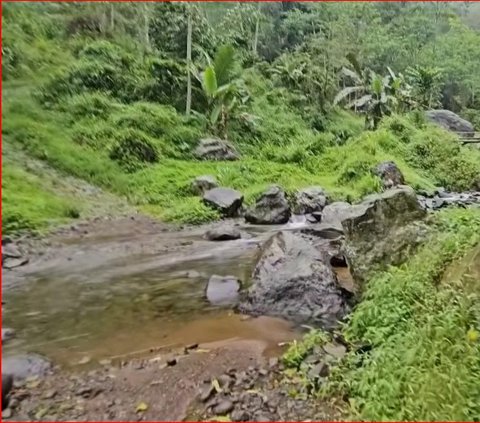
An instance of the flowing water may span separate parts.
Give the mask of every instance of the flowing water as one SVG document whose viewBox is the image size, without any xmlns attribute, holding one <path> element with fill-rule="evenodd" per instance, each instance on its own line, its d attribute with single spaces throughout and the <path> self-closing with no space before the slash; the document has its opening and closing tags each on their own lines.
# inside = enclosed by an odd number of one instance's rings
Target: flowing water
<svg viewBox="0 0 480 423">
<path fill-rule="evenodd" d="M 226 342 L 233 339 L 249 339 L 263 342 L 267 351 L 273 351 L 279 343 L 299 337 L 299 332 L 284 320 L 265 317 L 252 319 L 235 314 L 226 307 L 214 307 L 206 301 L 205 290 L 211 274 L 236 276 L 246 286 L 249 280 L 260 243 L 277 227 L 247 227 L 252 238 L 225 242 L 210 242 L 203 240 L 201 229 L 165 232 L 150 228 L 144 229 L 133 224 L 119 231 L 112 222 L 111 228 L 91 231 L 90 235 L 62 239 L 61 246 L 47 257 L 40 258 L 13 273 L 3 271 L 4 327 L 13 327 L 17 336 L 4 347 L 4 355 L 22 352 L 39 352 L 65 367 L 74 366 L 89 360 L 93 364 L 103 359 L 124 357 L 177 347 L 192 343 Z"/>
</svg>

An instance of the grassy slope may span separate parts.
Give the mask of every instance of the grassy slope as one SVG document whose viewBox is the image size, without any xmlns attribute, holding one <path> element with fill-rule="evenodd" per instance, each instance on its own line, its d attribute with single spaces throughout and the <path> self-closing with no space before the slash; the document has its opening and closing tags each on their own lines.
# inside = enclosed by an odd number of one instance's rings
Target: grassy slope
<svg viewBox="0 0 480 423">
<path fill-rule="evenodd" d="M 353 419 L 369 421 L 477 421 L 480 417 L 480 385 L 477 378 L 480 373 L 480 281 L 462 263 L 464 256 L 471 261 L 474 252 L 479 259 L 480 235 L 480 209 L 452 209 L 436 215 L 431 240 L 404 265 L 376 275 L 367 284 L 362 300 L 350 316 L 343 333 L 347 340 L 356 345 L 371 345 L 372 351 L 358 355 L 353 350 L 335 369 L 321 392 L 322 396 L 348 397 L 348 412 Z M 297 366 L 313 345 L 312 340 L 321 343 L 324 337 L 311 334 L 304 345 L 296 346 L 286 355 L 287 363 Z"/>
</svg>

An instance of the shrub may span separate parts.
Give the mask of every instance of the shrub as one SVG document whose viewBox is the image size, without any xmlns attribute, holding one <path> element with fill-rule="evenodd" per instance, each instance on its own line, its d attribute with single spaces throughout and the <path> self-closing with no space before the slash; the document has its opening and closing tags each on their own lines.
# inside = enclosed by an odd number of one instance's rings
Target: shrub
<svg viewBox="0 0 480 423">
<path fill-rule="evenodd" d="M 437 185 L 443 186 L 448 189 L 457 190 L 463 190 L 471 188 L 477 183 L 480 173 L 480 151 L 461 146 L 455 136 L 446 132 L 438 128 L 430 127 L 423 131 L 417 131 L 408 147 L 406 159 L 411 165 L 427 172 Z"/>
<path fill-rule="evenodd" d="M 119 163 L 122 168 L 128 172 L 134 172 L 138 170 L 147 163 L 153 163 L 158 161 L 159 155 L 156 146 L 147 135 L 140 131 L 131 129 L 127 129 L 118 133 L 115 144 L 110 149 L 109 157 Z"/>
<path fill-rule="evenodd" d="M 80 118 L 98 118 L 105 119 L 114 111 L 118 109 L 121 106 L 110 97 L 99 92 L 93 92 L 91 93 L 83 93 L 65 99 L 60 105 L 60 110 L 67 112 L 76 120 Z"/>
<path fill-rule="evenodd" d="M 144 102 L 138 102 L 125 107 L 120 111 L 112 116 L 111 121 L 114 126 L 118 128 L 126 128 L 137 129 L 143 131 L 151 136 L 160 137 L 166 134 L 170 128 L 180 123 L 180 118 L 173 107 L 169 106 L 160 105 Z"/>
</svg>

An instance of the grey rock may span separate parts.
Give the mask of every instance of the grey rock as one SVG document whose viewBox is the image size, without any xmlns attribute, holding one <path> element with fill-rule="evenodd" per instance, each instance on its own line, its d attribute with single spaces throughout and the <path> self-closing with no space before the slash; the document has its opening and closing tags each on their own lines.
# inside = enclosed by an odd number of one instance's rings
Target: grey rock
<svg viewBox="0 0 480 423">
<path fill-rule="evenodd" d="M 10 419 L 12 417 L 13 413 L 11 408 L 7 408 L 7 409 L 2 410 L 2 419 Z"/>
<path fill-rule="evenodd" d="M 231 413 L 230 417 L 232 421 L 236 422 L 240 422 L 249 421 L 249 413 L 244 410 L 235 410 Z"/>
<path fill-rule="evenodd" d="M 327 377 L 329 374 L 329 368 L 328 364 L 322 362 L 315 364 L 308 372 L 308 377 L 311 379 L 316 379 L 322 377 Z"/>
<path fill-rule="evenodd" d="M 205 234 L 205 238 L 212 241 L 223 241 L 241 239 L 241 234 L 239 230 L 235 228 L 226 226 L 227 225 L 223 225 L 215 228 L 209 229 Z"/>
<path fill-rule="evenodd" d="M 243 203 L 243 195 L 239 192 L 230 188 L 218 187 L 219 188 L 214 188 L 204 193 L 203 199 L 204 203 L 209 206 L 220 211 L 224 216 L 228 217 L 232 217 L 236 216 Z"/>
<path fill-rule="evenodd" d="M 201 139 L 199 143 L 194 152 L 194 156 L 202 160 L 229 160 L 227 161 L 237 160 L 241 157 L 235 148 L 230 142 L 216 138 L 207 138 L 205 139 Z"/>
<path fill-rule="evenodd" d="M 444 129 L 459 133 L 464 137 L 472 137 L 475 133 L 473 125 L 468 121 L 462 118 L 453 112 L 448 110 L 431 110 L 426 112 L 427 118 L 432 122 L 444 128 Z"/>
<path fill-rule="evenodd" d="M 9 328 L 3 328 L 1 329 L 2 337 L 2 343 L 4 343 L 15 337 L 15 332 L 13 329 Z"/>
<path fill-rule="evenodd" d="M 343 317 L 348 309 L 344 294 L 338 286 L 335 274 L 330 265 L 323 262 L 322 254 L 300 235 L 287 231 L 281 231 L 271 237 L 262 250 L 254 270 L 252 285 L 239 305 L 239 311 L 256 315 L 267 315 L 282 316 L 300 322 L 317 322 L 330 327 L 336 325 L 337 321 Z"/>
<path fill-rule="evenodd" d="M 28 354 L 21 354 L 12 356 L 2 357 L 2 371 L 13 376 L 16 379 L 24 379 L 31 376 L 44 376 L 50 372 L 52 368 L 52 363 L 45 358 L 37 354 L 30 353 Z"/>
<path fill-rule="evenodd" d="M 212 384 L 210 383 L 208 384 L 206 384 L 201 388 L 199 396 L 200 401 L 204 402 L 208 401 L 213 394 L 214 394 L 215 390 Z"/>
<path fill-rule="evenodd" d="M 352 216 L 356 215 L 361 209 L 358 205 L 353 205 L 349 203 L 345 202 L 335 202 L 328 205 L 323 209 L 321 227 L 316 227 L 317 230 L 329 228 L 343 233 L 342 221 Z"/>
<path fill-rule="evenodd" d="M 214 188 L 218 187 L 218 183 L 215 177 L 211 175 L 202 175 L 204 176 L 199 176 L 194 179 L 191 184 L 191 188 L 194 193 L 198 195 L 203 195 L 207 191 Z"/>
<path fill-rule="evenodd" d="M 401 185 L 405 183 L 404 177 L 402 173 L 396 164 L 392 161 L 387 161 L 381 163 L 377 165 L 373 171 L 373 173 L 379 177 L 382 181 L 384 188 L 389 189 Z"/>
<path fill-rule="evenodd" d="M 23 255 L 18 248 L 12 243 L 8 243 L 4 245 L 2 243 L 2 258 L 21 258 Z"/>
<path fill-rule="evenodd" d="M 323 189 L 323 188 L 317 186 L 313 186 L 302 189 L 295 194 L 294 205 L 294 212 L 297 214 L 303 214 L 317 212 L 321 212 L 325 206 L 327 202 L 327 198 Z"/>
<path fill-rule="evenodd" d="M 246 211 L 245 216 L 246 221 L 255 224 L 282 224 L 288 222 L 291 215 L 290 207 L 285 197 L 285 193 L 279 186 L 273 185 L 263 192 L 257 200 L 255 204 Z"/>
<path fill-rule="evenodd" d="M 346 355 L 347 351 L 345 346 L 340 344 L 336 344 L 328 343 L 323 346 L 323 350 L 328 354 L 334 357 L 335 358 L 340 359 L 344 357 Z"/>
<path fill-rule="evenodd" d="M 228 413 L 233 410 L 234 406 L 234 405 L 231 401 L 224 399 L 226 400 L 221 400 L 213 409 L 214 413 L 218 415 L 223 415 Z"/>
<path fill-rule="evenodd" d="M 8 397 L 11 390 L 13 386 L 13 376 L 10 374 L 6 374 L 2 373 L 2 411 L 8 404 Z M 2 371 L 4 370 L 3 366 L 3 362 L 2 365 Z"/>
<path fill-rule="evenodd" d="M 222 306 L 235 304 L 237 301 L 239 296 L 240 284 L 238 279 L 234 276 L 226 276 L 212 275 L 209 280 L 206 290 L 206 296 L 209 302 L 214 305 Z"/>
<path fill-rule="evenodd" d="M 345 233 L 345 252 L 350 270 L 356 282 L 360 285 L 366 278 L 369 272 L 377 268 L 384 268 L 389 265 L 398 265 L 410 256 L 415 248 L 425 239 L 426 231 L 425 225 L 420 222 L 426 215 L 425 210 L 419 202 L 413 189 L 407 186 L 400 186 L 394 189 L 388 190 L 383 193 L 366 197 L 363 202 L 355 206 L 352 213 L 341 222 Z"/>
<path fill-rule="evenodd" d="M 26 257 L 18 258 L 3 258 L 2 256 L 2 267 L 6 269 L 11 269 L 19 267 L 24 265 L 28 263 L 29 261 L 30 260 Z"/>
</svg>

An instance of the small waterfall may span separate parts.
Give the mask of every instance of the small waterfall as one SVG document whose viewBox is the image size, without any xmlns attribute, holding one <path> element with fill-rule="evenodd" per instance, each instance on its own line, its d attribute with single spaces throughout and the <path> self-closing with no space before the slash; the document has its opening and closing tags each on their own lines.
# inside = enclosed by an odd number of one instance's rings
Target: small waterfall
<svg viewBox="0 0 480 423">
<path fill-rule="evenodd" d="M 305 215 L 292 215 L 289 221 L 286 225 L 287 228 L 297 228 L 301 227 L 306 226 L 307 222 L 306 217 Z"/>
</svg>

